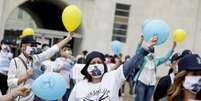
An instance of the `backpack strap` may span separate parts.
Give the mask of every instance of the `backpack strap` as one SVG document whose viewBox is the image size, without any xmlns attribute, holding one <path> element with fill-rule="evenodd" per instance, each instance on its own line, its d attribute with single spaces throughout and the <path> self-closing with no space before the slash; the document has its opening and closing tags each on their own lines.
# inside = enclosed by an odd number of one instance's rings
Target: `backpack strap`
<svg viewBox="0 0 201 101">
<path fill-rule="evenodd" d="M 16 69 L 17 69 L 17 63 L 15 58 L 14 57 L 14 61 Z"/>
<path fill-rule="evenodd" d="M 28 67 L 24 60 L 20 57 L 18 57 L 21 61 L 25 67 L 26 69 L 27 71 L 28 69 Z"/>
</svg>

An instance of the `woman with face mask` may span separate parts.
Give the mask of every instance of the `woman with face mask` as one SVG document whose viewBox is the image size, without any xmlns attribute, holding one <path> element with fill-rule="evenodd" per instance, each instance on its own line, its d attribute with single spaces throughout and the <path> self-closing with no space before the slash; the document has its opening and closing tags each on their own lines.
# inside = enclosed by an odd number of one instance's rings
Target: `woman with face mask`
<svg viewBox="0 0 201 101">
<path fill-rule="evenodd" d="M 8 88 L 7 79 L 7 75 L 9 67 L 10 62 L 12 58 L 12 55 L 11 50 L 9 45 L 10 45 L 9 41 L 7 40 L 2 40 L 1 43 L 0 58 L 0 90 L 4 96 L 4 94 L 6 94 Z"/>
<path fill-rule="evenodd" d="M 124 82 L 132 70 L 133 69 L 135 69 L 139 63 L 143 58 L 143 57 L 149 53 L 149 48 L 156 44 L 154 43 L 156 42 L 151 42 L 148 49 L 142 48 L 140 49 L 139 53 L 135 55 L 121 67 L 120 67 L 117 69 L 110 72 L 107 72 L 107 67 L 105 63 L 105 59 L 103 54 L 99 52 L 95 51 L 92 52 L 87 55 L 86 60 L 86 64 L 82 70 L 81 69 L 81 73 L 85 76 L 85 79 L 81 81 L 76 84 L 71 92 L 70 96 L 68 101 L 119 101 L 118 92 Z"/>
<path fill-rule="evenodd" d="M 176 44 L 177 43 L 173 42 L 173 45 L 170 51 L 163 57 L 156 58 L 154 55 L 154 48 L 152 48 L 152 52 L 145 57 L 141 63 L 139 67 L 140 69 L 137 73 L 134 78 L 135 84 L 136 82 L 135 90 L 136 96 L 135 101 L 150 101 L 154 92 L 154 90 L 156 83 L 156 73 L 159 66 L 167 61 L 172 55 L 176 46 Z M 137 54 L 139 49 L 140 48 L 143 41 L 143 37 L 142 37 L 137 49 L 136 52 Z M 153 41 L 157 41 L 157 36 L 153 36 L 151 40 Z"/>
<path fill-rule="evenodd" d="M 49 59 L 51 57 L 56 53 L 60 50 L 59 49 L 69 42 L 72 38 L 72 35 L 74 34 L 69 33 L 68 34 L 67 38 L 64 39 L 55 45 L 43 52 L 39 54 L 37 54 L 36 47 L 38 43 L 32 36 L 27 36 L 22 38 L 21 41 L 21 54 L 17 57 L 11 60 L 10 66 L 8 72 L 8 80 L 9 92 L 23 86 L 28 87 L 30 87 L 35 79 L 39 76 L 40 76 L 42 72 L 41 67 L 42 62 Z M 24 97 L 18 97 L 14 100 L 21 101 L 33 101 L 35 97 L 32 91 L 28 96 Z"/>
<path fill-rule="evenodd" d="M 157 86 L 156 87 L 154 94 L 154 101 L 163 101 L 163 99 L 166 99 L 167 94 L 168 90 L 173 83 L 174 83 L 174 79 L 176 74 L 178 71 L 178 63 L 181 57 L 181 56 L 179 53 L 175 53 L 172 57 L 170 61 L 171 61 L 170 68 L 168 75 L 161 77 L 159 81 Z"/>
<path fill-rule="evenodd" d="M 183 57 L 179 62 L 178 67 L 180 72 L 176 75 L 174 82 L 174 83 L 171 87 L 168 92 L 168 101 L 200 101 L 201 99 L 197 99 L 198 95 L 198 91 L 199 93 L 201 89 L 201 59 L 199 55 L 195 54 L 191 54 Z"/>
</svg>

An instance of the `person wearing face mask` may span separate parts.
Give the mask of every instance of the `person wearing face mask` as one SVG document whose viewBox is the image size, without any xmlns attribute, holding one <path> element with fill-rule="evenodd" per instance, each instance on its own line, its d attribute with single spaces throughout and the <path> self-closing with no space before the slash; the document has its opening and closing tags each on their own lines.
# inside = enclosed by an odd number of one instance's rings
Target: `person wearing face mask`
<svg viewBox="0 0 201 101">
<path fill-rule="evenodd" d="M 174 42 L 173 41 L 173 45 L 171 49 L 166 55 L 165 57 L 155 58 L 154 53 L 154 48 L 152 48 L 152 52 L 147 55 L 141 63 L 139 67 L 140 69 L 137 73 L 134 78 L 135 84 L 135 92 L 136 94 L 135 101 L 150 101 L 154 92 L 154 90 L 156 83 L 156 74 L 157 70 L 161 64 L 165 63 L 172 55 L 176 46 L 176 43 Z M 156 42 L 157 42 L 157 36 L 152 36 L 154 37 L 150 40 Z M 136 53 L 138 53 L 138 51 L 141 46 L 143 39 L 141 39 L 140 46 L 139 44 Z"/>
<path fill-rule="evenodd" d="M 21 40 L 21 54 L 17 57 L 11 60 L 10 66 L 8 72 L 8 80 L 7 80 L 9 88 L 9 92 L 23 86 L 28 87 L 30 87 L 35 79 L 40 75 L 38 75 L 38 70 L 40 70 L 42 62 L 49 59 L 51 57 L 56 53 L 58 52 L 61 47 L 62 47 L 72 39 L 72 37 L 73 33 L 68 33 L 68 34 L 67 38 L 64 39 L 55 45 L 43 52 L 39 54 L 35 54 L 36 52 L 35 47 L 36 49 L 37 44 L 40 44 L 34 40 L 32 36 L 23 37 Z M 29 92 L 31 93 L 27 96 L 25 97 L 18 97 L 14 100 L 21 101 L 32 101 L 34 100 L 34 96 L 33 92 Z"/>
<path fill-rule="evenodd" d="M 4 96 L 6 93 L 8 88 L 7 79 L 7 75 L 10 62 L 12 58 L 12 55 L 11 50 L 9 45 L 10 45 L 9 41 L 7 40 L 2 40 L 1 43 L 0 58 L 0 90 Z"/>
<path fill-rule="evenodd" d="M 86 60 L 86 64 L 84 67 L 81 71 L 81 72 L 85 77 L 85 79 L 81 81 L 76 84 L 71 92 L 70 96 L 68 101 L 119 101 L 118 92 L 124 82 L 130 73 L 132 69 L 135 69 L 140 62 L 149 52 L 151 47 L 153 47 L 154 44 L 155 46 L 155 42 L 150 42 L 148 46 L 148 48 L 141 48 L 140 51 L 129 60 L 125 62 L 123 66 L 118 68 L 117 69 L 110 72 L 107 72 L 107 66 L 104 61 L 105 61 L 105 58 L 103 54 L 99 52 L 95 51 L 92 52 L 87 55 Z"/>
<path fill-rule="evenodd" d="M 172 56 L 171 60 L 170 69 L 170 73 L 169 71 L 168 75 L 165 76 L 160 78 L 160 79 L 157 86 L 156 87 L 154 94 L 154 101 L 163 101 L 163 99 L 166 100 L 166 98 L 168 90 L 172 84 L 173 84 L 175 75 L 178 71 L 178 66 L 177 66 L 179 61 L 181 57 L 182 56 L 178 54 L 180 53 L 176 53 Z"/>
<path fill-rule="evenodd" d="M 186 55 L 182 58 L 181 59 L 178 64 L 178 68 L 180 72 L 176 75 L 174 82 L 174 83 L 170 88 L 167 95 L 168 97 L 167 101 L 200 101 L 201 99 L 197 99 L 198 95 L 199 97 L 198 92 L 200 92 L 201 90 L 201 59 L 199 55 L 197 54 L 188 54 L 190 55 Z"/>
<path fill-rule="evenodd" d="M 52 70 L 59 71 L 62 76 L 63 74 L 63 76 L 65 79 L 67 83 L 67 88 L 65 89 L 67 89 L 65 94 L 64 95 L 62 99 L 64 100 L 62 101 L 67 101 L 70 94 L 70 81 L 72 76 L 71 74 L 71 70 L 75 63 L 74 59 L 72 58 L 73 56 L 72 57 L 72 52 L 71 48 L 69 44 L 67 44 L 62 48 L 61 48 L 59 53 L 60 55 L 60 57 L 56 58 L 55 62 L 57 65 L 57 67 Z"/>
<path fill-rule="evenodd" d="M 170 68 L 168 75 L 167 75 L 163 77 L 159 80 L 158 84 L 154 93 L 154 101 L 161 101 L 165 100 L 166 101 L 167 94 L 168 90 L 170 87 L 174 82 L 175 75 L 179 72 L 178 67 L 179 60 L 186 55 L 191 54 L 193 53 L 189 50 L 184 50 L 181 55 L 179 53 L 175 53 L 172 57 L 170 61 L 171 61 Z"/>
</svg>

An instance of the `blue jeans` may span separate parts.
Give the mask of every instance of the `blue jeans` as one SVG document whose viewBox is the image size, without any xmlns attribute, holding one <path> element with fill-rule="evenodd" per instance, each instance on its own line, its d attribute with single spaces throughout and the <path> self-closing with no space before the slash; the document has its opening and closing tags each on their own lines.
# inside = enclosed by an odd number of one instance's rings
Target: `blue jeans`
<svg viewBox="0 0 201 101">
<path fill-rule="evenodd" d="M 62 98 L 63 101 L 68 101 L 68 100 L 70 93 L 70 89 L 67 89 L 65 93 Z M 56 101 L 58 100 L 54 100 L 52 101 Z"/>
<path fill-rule="evenodd" d="M 151 101 L 152 96 L 154 92 L 154 86 L 150 86 L 146 85 L 143 83 L 139 81 L 138 81 L 135 88 L 136 96 L 135 101 Z"/>
<path fill-rule="evenodd" d="M 63 97 L 62 96 L 63 101 L 68 101 L 68 100 L 70 93 L 70 89 L 67 89 L 66 92 Z"/>
</svg>

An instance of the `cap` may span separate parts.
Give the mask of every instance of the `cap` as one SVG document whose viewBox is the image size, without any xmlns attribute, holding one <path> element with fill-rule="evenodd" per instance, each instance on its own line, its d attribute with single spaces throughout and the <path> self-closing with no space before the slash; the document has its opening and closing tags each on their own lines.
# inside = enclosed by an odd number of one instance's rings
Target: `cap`
<svg viewBox="0 0 201 101">
<path fill-rule="evenodd" d="M 181 59 L 178 64 L 178 67 L 179 71 L 184 71 L 182 70 L 191 71 L 197 71 L 201 70 L 201 59 L 199 55 L 197 54 L 189 54 L 187 55 L 186 55 L 182 58 Z"/>
<path fill-rule="evenodd" d="M 171 59 L 171 63 L 173 63 L 173 61 L 175 61 L 181 58 L 181 55 L 179 53 L 175 53 L 172 57 Z"/>
</svg>

